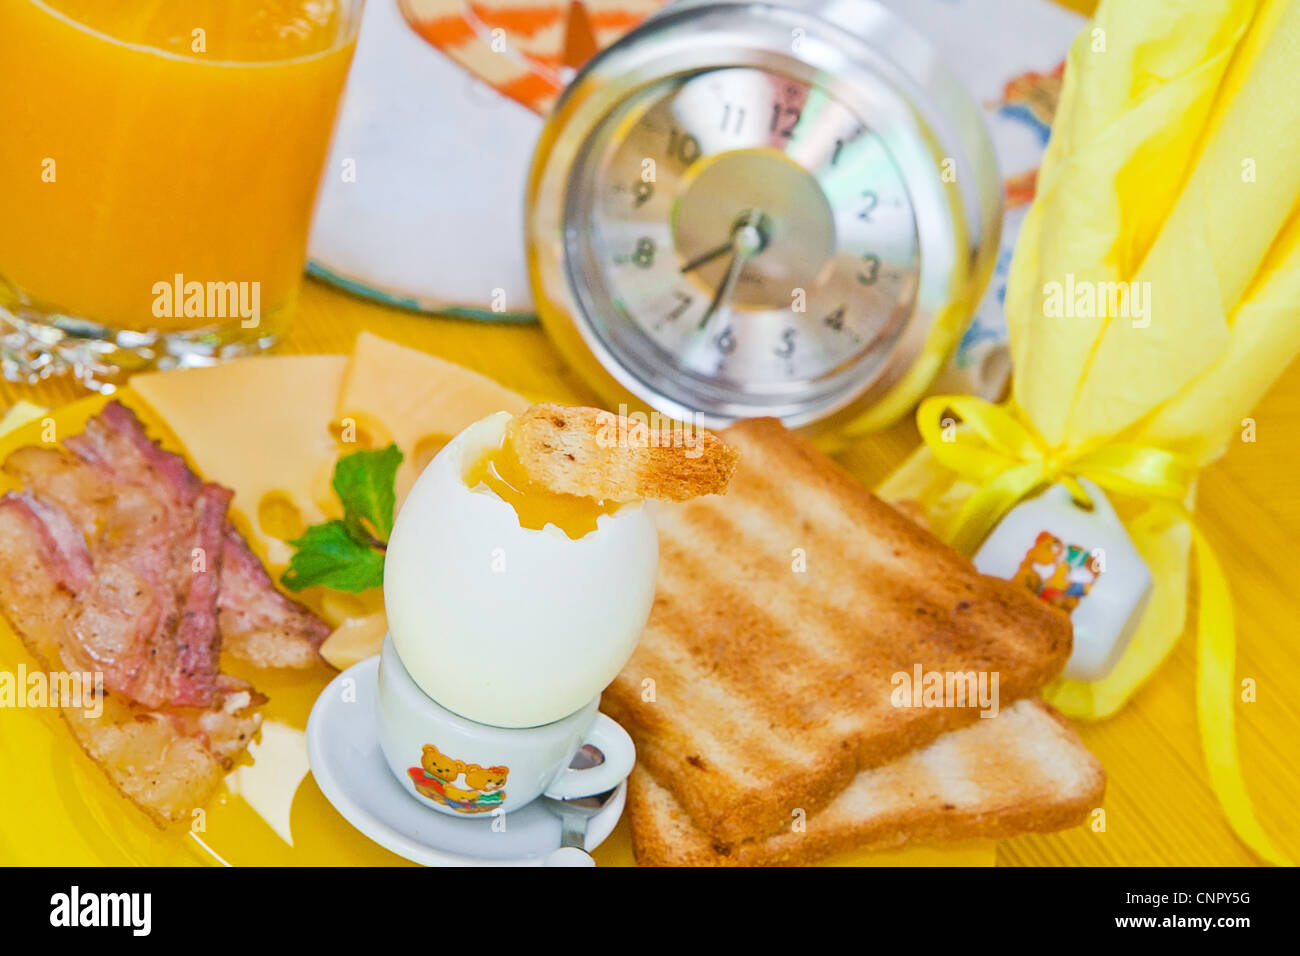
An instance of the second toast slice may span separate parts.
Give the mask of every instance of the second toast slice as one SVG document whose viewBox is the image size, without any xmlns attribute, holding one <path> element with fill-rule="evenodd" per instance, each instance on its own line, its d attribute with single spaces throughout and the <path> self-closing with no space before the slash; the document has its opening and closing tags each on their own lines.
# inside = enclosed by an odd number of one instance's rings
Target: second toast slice
<svg viewBox="0 0 1300 956">
<path fill-rule="evenodd" d="M 693 824 L 667 791 L 638 767 L 631 781 L 628 806 L 637 860 L 644 865 L 797 865 L 856 848 L 892 848 L 915 842 L 948 843 L 970 839 L 1000 839 L 1027 832 L 1049 832 L 1077 825 L 1102 801 L 1105 773 L 1065 720 L 1042 701 L 1024 700 L 992 719 L 940 736 L 930 745 L 883 766 L 859 773 L 830 805 L 795 828 L 790 820 L 778 835 L 730 844 L 715 841 Z"/>
<path fill-rule="evenodd" d="M 660 509 L 660 574 L 653 612 L 634 657 L 603 696 L 602 708 L 634 735 L 641 764 L 669 789 L 698 826 L 716 840 L 729 843 L 782 829 L 796 808 L 814 815 L 862 770 L 883 764 L 979 717 L 971 706 L 894 707 L 895 675 L 928 672 L 997 676 L 1000 706 L 1034 694 L 1062 669 L 1072 649 L 1070 619 L 1010 582 L 980 575 L 962 556 L 879 500 L 803 438 L 771 419 L 742 422 L 721 434 L 741 455 L 728 493 Z"/>
</svg>

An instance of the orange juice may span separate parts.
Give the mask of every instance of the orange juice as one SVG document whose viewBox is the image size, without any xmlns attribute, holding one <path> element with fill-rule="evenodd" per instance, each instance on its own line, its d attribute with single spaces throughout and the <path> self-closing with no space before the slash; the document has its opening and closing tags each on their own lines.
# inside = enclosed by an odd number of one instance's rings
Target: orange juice
<svg viewBox="0 0 1300 956">
<path fill-rule="evenodd" d="M 144 332 L 241 327 L 263 337 L 292 306 L 302 274 L 310 217 L 355 39 L 361 0 L 2 0 L 0 15 L 0 309 L 77 317 L 109 331 Z"/>
</svg>

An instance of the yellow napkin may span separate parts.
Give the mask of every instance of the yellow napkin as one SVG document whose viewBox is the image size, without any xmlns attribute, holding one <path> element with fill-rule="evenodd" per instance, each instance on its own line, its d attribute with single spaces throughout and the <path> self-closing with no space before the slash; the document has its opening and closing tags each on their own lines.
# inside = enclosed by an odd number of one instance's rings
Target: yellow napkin
<svg viewBox="0 0 1300 956">
<path fill-rule="evenodd" d="M 1007 309 L 1015 376 L 1009 405 L 968 417 L 957 435 L 957 471 L 932 422 L 920 422 L 929 442 L 881 486 L 884 498 L 918 500 L 935 527 L 953 531 L 997 481 L 1023 495 L 1013 473 L 1066 478 L 1111 453 L 1133 472 L 1141 455 L 1160 459 L 1161 475 L 1190 474 L 1219 455 L 1255 402 L 1300 350 L 1300 166 L 1293 155 L 1300 138 L 1300 103 L 1295 78 L 1300 56 L 1300 4 L 1277 0 L 1106 0 L 1072 46 L 1052 137 L 1039 176 L 1038 193 L 1020 233 L 1009 277 Z M 1118 711 L 1172 649 L 1184 627 L 1190 546 L 1196 541 L 1201 594 L 1198 708 L 1212 784 L 1239 835 L 1266 859 L 1283 859 L 1256 824 L 1235 765 L 1232 609 L 1215 562 L 1191 523 L 1192 486 L 1164 480 L 1162 493 L 1145 493 L 1142 481 L 1114 501 L 1155 580 L 1153 598 L 1130 646 L 1111 675 L 1099 682 L 1060 681 L 1048 697 L 1073 716 L 1100 719 Z M 1062 314 L 1048 304 L 1051 289 L 1137 282 L 1145 315 Z M 930 415 L 943 404 L 935 399 L 921 410 Z"/>
</svg>

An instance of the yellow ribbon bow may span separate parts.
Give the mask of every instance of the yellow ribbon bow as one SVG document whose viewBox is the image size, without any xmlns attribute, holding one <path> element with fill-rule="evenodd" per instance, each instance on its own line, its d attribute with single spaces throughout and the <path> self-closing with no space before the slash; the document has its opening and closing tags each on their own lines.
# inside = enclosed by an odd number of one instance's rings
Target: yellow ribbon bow
<svg viewBox="0 0 1300 956">
<path fill-rule="evenodd" d="M 1160 448 L 1118 443 L 1082 450 L 1054 450 L 1007 405 L 996 405 L 972 396 L 936 396 L 925 399 L 918 408 L 917 423 L 926 446 L 938 462 L 978 487 L 943 534 L 961 552 L 971 555 L 988 533 L 1013 505 L 1047 483 L 1063 482 L 1082 505 L 1089 498 L 1077 479 L 1084 476 L 1103 489 L 1142 500 L 1164 503 L 1188 525 L 1195 545 L 1199 587 L 1197 635 L 1197 710 L 1201 742 L 1212 788 L 1237 836 L 1260 857 L 1278 865 L 1293 865 L 1273 843 L 1258 822 L 1240 770 L 1234 725 L 1234 689 L 1235 631 L 1230 593 L 1221 566 L 1186 505 L 1197 471 L 1189 460 Z M 1109 679 L 1130 690 L 1142 682 L 1160 665 L 1162 654 L 1125 654 Z M 1052 701 L 1074 716 L 1095 719 L 1109 715 L 1098 710 L 1086 694 L 1071 694 L 1065 685 Z M 960 420 L 947 416 L 950 409 Z"/>
</svg>

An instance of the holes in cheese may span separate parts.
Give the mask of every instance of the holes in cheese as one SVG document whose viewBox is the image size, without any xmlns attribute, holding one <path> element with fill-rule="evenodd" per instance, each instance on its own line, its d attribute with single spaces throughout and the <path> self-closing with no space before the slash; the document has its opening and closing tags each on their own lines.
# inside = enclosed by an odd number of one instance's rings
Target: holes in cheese
<svg viewBox="0 0 1300 956">
<path fill-rule="evenodd" d="M 260 528 L 259 506 L 267 494 L 281 493 L 296 505 L 306 526 L 327 519 L 314 492 L 320 470 L 331 470 L 339 448 L 329 431 L 348 361 L 343 355 L 253 357 L 207 368 L 135 375 L 130 388 L 162 419 L 182 444 L 199 473 L 235 491 L 232 509 L 245 517 L 254 551 L 270 564 L 273 577 L 289 562 L 293 550 L 281 539 Z"/>
<path fill-rule="evenodd" d="M 331 433 L 346 452 L 361 450 L 370 450 L 386 447 L 393 442 L 392 433 L 384 424 L 372 415 L 358 410 L 347 415 L 341 416 L 331 423 Z"/>
<path fill-rule="evenodd" d="M 446 444 L 450 441 L 452 436 L 446 435 L 431 435 L 423 438 L 417 442 L 411 456 L 416 473 L 420 473 Z"/>
<path fill-rule="evenodd" d="M 300 510 L 284 490 L 274 490 L 263 495 L 258 505 L 257 516 L 258 525 L 262 533 L 284 541 L 289 541 L 301 537 L 307 527 Z"/>
<path fill-rule="evenodd" d="M 337 436 L 350 418 L 359 442 L 364 434 L 376 449 L 394 441 L 405 456 L 395 481 L 399 506 L 421 470 L 446 441 L 474 422 L 500 410 L 517 414 L 530 406 L 530 401 L 482 374 L 365 332 L 359 335 L 343 381 L 333 421 Z"/>
</svg>

